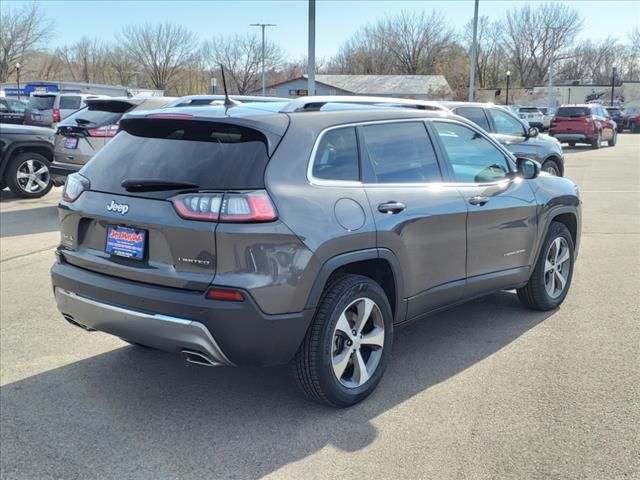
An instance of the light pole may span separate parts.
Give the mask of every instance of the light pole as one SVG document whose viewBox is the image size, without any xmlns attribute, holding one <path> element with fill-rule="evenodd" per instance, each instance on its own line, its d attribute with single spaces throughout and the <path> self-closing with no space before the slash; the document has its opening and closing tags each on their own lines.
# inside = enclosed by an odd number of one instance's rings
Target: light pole
<svg viewBox="0 0 640 480">
<path fill-rule="evenodd" d="M 477 34 L 478 18 L 479 0 L 475 0 L 474 10 L 473 31 L 473 36 L 471 54 L 470 77 L 469 83 L 468 100 L 473 101 L 475 97 L 475 84 L 476 68 L 477 46 Z"/>
<path fill-rule="evenodd" d="M 509 105 L 509 88 L 511 72 L 508 70 L 506 73 L 506 105 Z"/>
<path fill-rule="evenodd" d="M 254 24 L 250 24 L 250 26 L 254 26 L 261 27 L 262 31 L 262 95 L 265 95 L 265 27 L 278 26 L 275 24 L 256 23 Z"/>
<path fill-rule="evenodd" d="M 19 100 L 21 99 L 20 90 L 20 73 L 21 65 L 20 63 L 16 63 L 17 85 L 18 97 L 18 101 Z"/>
<path fill-rule="evenodd" d="M 617 67 L 613 67 L 612 72 L 611 92 L 611 106 L 615 105 L 614 104 L 614 94 L 615 80 L 617 71 Z"/>
<path fill-rule="evenodd" d="M 316 92 L 315 91 L 315 45 L 316 5 L 316 0 L 308 0 L 308 59 L 307 72 L 308 76 L 307 91 L 307 95 L 314 96 Z"/>
</svg>

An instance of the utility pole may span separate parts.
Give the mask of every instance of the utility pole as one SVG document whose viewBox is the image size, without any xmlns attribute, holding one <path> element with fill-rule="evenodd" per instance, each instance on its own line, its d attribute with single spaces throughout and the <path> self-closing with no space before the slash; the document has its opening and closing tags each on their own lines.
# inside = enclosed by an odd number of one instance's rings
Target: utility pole
<svg viewBox="0 0 640 480">
<path fill-rule="evenodd" d="M 474 101 L 475 95 L 475 86 L 477 47 L 477 34 L 478 20 L 479 0 L 475 0 L 474 14 L 473 27 L 473 40 L 471 52 L 470 78 L 469 82 L 469 86 L 468 101 Z"/>
<path fill-rule="evenodd" d="M 265 27 L 278 26 L 275 24 L 256 23 L 254 24 L 250 24 L 250 26 L 254 26 L 261 27 L 262 33 L 262 95 L 265 95 Z"/>
<path fill-rule="evenodd" d="M 615 80 L 617 71 L 617 67 L 613 67 L 612 72 L 611 95 L 611 106 L 615 105 L 614 104 L 614 94 Z"/>
<path fill-rule="evenodd" d="M 307 93 L 311 96 L 315 95 L 315 24 L 316 0 L 309 0 L 308 7 L 308 80 Z"/>
<path fill-rule="evenodd" d="M 552 103 L 553 74 L 554 63 L 555 43 L 552 41 L 552 45 L 548 70 L 548 76 L 547 99 L 547 108 L 553 108 L 554 106 Z M 555 38 L 555 32 L 553 29 L 552 32 L 553 38 Z"/>
</svg>

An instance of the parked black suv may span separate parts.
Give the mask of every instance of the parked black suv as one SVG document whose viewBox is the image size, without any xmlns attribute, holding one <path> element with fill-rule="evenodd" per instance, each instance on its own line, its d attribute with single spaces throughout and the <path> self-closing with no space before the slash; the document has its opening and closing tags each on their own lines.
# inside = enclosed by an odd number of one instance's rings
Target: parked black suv
<svg viewBox="0 0 640 480">
<path fill-rule="evenodd" d="M 367 397 L 378 384 L 389 360 L 395 326 L 460 302 L 501 289 L 517 289 L 519 298 L 528 307 L 547 311 L 561 305 L 569 290 L 580 239 L 581 204 L 576 185 L 567 179 L 541 174 L 538 162 L 514 157 L 472 122 L 418 101 L 415 108 L 401 108 L 402 101 L 377 99 L 377 106 L 357 105 L 366 101 L 355 97 L 346 105 L 331 97 L 310 97 L 282 103 L 168 109 L 127 114 L 120 122 L 120 132 L 80 172 L 69 176 L 59 208 L 61 241 L 51 275 L 58 308 L 69 322 L 90 331 L 100 330 L 138 344 L 182 354 L 187 362 L 204 365 L 269 365 L 291 363 L 301 390 L 313 399 L 334 406 L 349 406 Z"/>
<path fill-rule="evenodd" d="M 611 118 L 616 124 L 618 133 L 622 133 L 624 131 L 624 127 L 625 119 L 626 115 L 623 107 L 617 106 L 609 106 L 605 107 Z"/>
<path fill-rule="evenodd" d="M 43 196 L 51 190 L 52 184 L 49 169 L 53 154 L 53 145 L 54 129 L 22 125 L 2 124 L 0 128 L 0 184 L 1 190 L 8 186 L 15 195 L 25 198 L 35 198 Z"/>
<path fill-rule="evenodd" d="M 559 176 L 564 175 L 564 158 L 561 144 L 555 139 L 546 135 L 540 135 L 537 128 L 531 128 L 509 111 L 502 107 L 489 103 L 449 102 L 443 103 L 456 114 L 464 117 L 475 123 L 486 131 L 496 140 L 516 156 L 530 158 L 542 164 L 542 170 L 552 175 Z"/>
</svg>

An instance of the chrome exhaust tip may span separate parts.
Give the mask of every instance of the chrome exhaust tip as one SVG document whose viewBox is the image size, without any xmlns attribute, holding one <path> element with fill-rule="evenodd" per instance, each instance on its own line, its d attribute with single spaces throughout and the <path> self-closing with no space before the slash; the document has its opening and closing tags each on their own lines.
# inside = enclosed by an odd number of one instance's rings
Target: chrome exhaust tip
<svg viewBox="0 0 640 480">
<path fill-rule="evenodd" d="M 92 332 L 97 331 L 96 330 L 86 326 L 74 320 L 72 316 L 67 314 L 63 314 L 63 316 L 67 322 L 74 326 L 78 327 L 84 330 L 90 332 Z"/>
<path fill-rule="evenodd" d="M 186 350 L 182 350 L 181 353 L 183 357 L 187 363 L 193 364 L 210 367 L 221 366 L 222 364 L 218 362 L 214 361 L 204 354 L 196 351 Z"/>
</svg>

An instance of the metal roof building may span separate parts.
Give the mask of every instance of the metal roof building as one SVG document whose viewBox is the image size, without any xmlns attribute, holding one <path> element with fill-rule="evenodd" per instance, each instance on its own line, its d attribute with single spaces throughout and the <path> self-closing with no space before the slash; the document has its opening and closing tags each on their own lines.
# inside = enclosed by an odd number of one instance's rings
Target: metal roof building
<svg viewBox="0 0 640 480">
<path fill-rule="evenodd" d="M 378 96 L 420 99 L 451 99 L 453 93 L 448 83 L 443 75 L 363 75 L 319 74 L 315 76 L 316 82 L 316 95 L 355 95 Z M 294 98 L 308 95 L 307 86 L 307 75 L 298 77 L 267 86 L 266 94 L 273 96 Z M 261 90 L 254 90 L 253 94 L 260 94 Z"/>
</svg>

